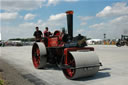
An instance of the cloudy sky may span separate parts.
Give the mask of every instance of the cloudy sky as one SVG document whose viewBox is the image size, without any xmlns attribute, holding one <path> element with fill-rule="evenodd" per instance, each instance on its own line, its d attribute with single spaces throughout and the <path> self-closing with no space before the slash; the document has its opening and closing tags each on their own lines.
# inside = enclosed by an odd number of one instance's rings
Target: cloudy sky
<svg viewBox="0 0 128 85">
<path fill-rule="evenodd" d="M 61 30 L 62 27 L 65 27 L 67 29 L 66 19 L 65 12 L 68 10 L 73 10 L 74 12 L 74 36 L 79 34 L 80 33 L 88 37 L 93 38 L 99 38 L 103 39 L 104 32 L 107 36 L 107 38 L 116 39 L 114 38 L 118 38 L 123 34 L 127 34 L 128 36 L 128 0 L 0 0 L 0 34 L 3 40 L 6 40 L 12 38 L 24 38 L 33 37 L 33 32 L 35 31 L 35 27 L 38 26 L 42 32 L 47 25 L 52 33 L 53 31 L 57 29 Z"/>
</svg>

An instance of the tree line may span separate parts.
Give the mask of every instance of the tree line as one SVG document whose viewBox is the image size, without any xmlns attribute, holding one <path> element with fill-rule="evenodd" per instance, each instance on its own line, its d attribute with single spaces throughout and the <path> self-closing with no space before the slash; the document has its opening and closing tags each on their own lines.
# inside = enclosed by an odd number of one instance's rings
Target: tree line
<svg viewBox="0 0 128 85">
<path fill-rule="evenodd" d="M 27 42 L 31 41 L 35 41 L 35 39 L 33 38 L 13 38 L 8 40 L 12 40 L 16 41 L 17 40 L 18 41 Z"/>
</svg>

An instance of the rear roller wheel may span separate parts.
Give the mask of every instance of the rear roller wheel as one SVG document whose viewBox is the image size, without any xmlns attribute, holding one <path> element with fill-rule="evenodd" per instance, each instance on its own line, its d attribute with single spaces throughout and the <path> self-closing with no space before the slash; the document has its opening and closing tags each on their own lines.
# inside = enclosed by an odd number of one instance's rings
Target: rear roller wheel
<svg viewBox="0 0 128 85">
<path fill-rule="evenodd" d="M 43 44 L 45 43 L 37 42 L 39 43 L 35 43 L 33 44 L 32 53 L 32 59 L 34 67 L 38 69 L 43 68 L 44 68 L 47 62 L 47 59 L 46 54 L 47 54 L 45 45 Z"/>
<path fill-rule="evenodd" d="M 67 60 L 68 61 L 64 60 L 64 64 L 71 66 L 68 68 L 63 69 L 63 72 L 66 78 L 71 79 L 75 79 L 83 77 L 93 76 L 94 75 L 98 72 L 99 68 L 99 60 L 95 53 L 91 52 L 69 52 L 67 59 Z"/>
</svg>

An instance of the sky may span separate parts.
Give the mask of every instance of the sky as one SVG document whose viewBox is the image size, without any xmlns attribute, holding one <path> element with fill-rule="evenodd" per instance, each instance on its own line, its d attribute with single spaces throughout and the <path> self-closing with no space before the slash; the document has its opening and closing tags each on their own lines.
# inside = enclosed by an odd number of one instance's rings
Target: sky
<svg viewBox="0 0 128 85">
<path fill-rule="evenodd" d="M 56 30 L 61 30 L 63 27 L 67 29 L 67 24 L 65 11 L 72 10 L 74 11 L 73 18 L 73 32 L 74 36 L 81 34 L 88 37 L 89 38 L 99 39 L 103 39 L 105 37 L 102 35 L 106 34 L 107 39 L 115 39 L 120 38 L 122 34 L 128 35 L 128 0 L 0 0 L 0 33 L 2 40 L 6 40 L 12 38 L 29 38 L 33 37 L 33 34 L 35 30 L 35 28 L 37 25 L 42 32 L 45 30 L 45 27 L 49 27 L 49 31 L 53 32 Z"/>
</svg>

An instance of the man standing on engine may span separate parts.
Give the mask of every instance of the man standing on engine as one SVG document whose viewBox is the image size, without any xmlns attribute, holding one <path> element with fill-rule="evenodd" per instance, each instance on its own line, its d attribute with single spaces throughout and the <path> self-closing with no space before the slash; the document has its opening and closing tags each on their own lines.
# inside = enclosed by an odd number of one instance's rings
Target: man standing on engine
<svg viewBox="0 0 128 85">
<path fill-rule="evenodd" d="M 50 37 L 48 36 L 52 35 L 52 33 L 48 31 L 48 27 L 46 27 L 44 33 L 44 37 Z"/>
<path fill-rule="evenodd" d="M 34 32 L 33 36 L 35 36 L 35 40 L 36 42 L 40 42 L 42 39 L 42 35 L 43 37 L 41 30 L 40 32 L 39 27 L 36 27 L 36 31 Z"/>
</svg>

